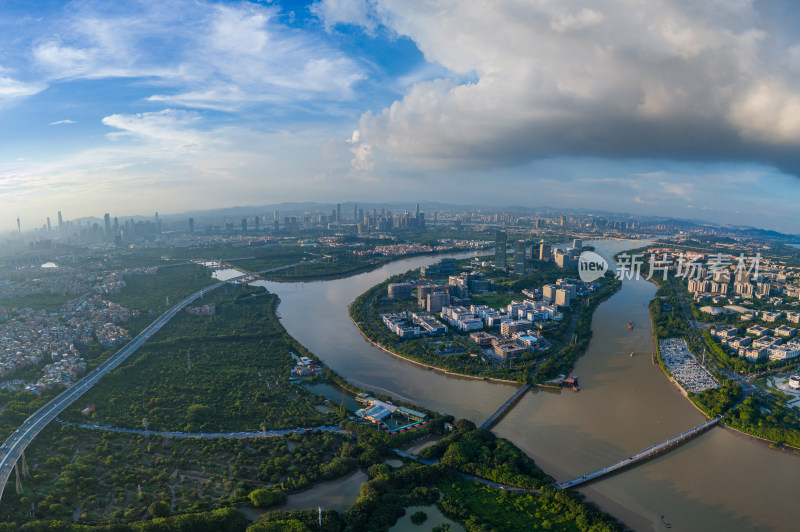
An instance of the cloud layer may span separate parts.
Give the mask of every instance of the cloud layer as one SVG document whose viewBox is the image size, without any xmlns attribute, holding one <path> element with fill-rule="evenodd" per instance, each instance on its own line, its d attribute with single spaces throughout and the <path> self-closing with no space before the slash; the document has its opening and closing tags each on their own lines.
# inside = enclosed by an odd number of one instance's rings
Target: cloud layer
<svg viewBox="0 0 800 532">
<path fill-rule="evenodd" d="M 416 83 L 402 99 L 379 111 L 363 113 L 359 124 L 360 142 L 396 158 L 428 166 L 463 167 L 508 165 L 550 156 L 594 156 L 618 158 L 659 158 L 683 160 L 763 160 L 792 171 L 800 171 L 800 69 L 800 49 L 794 35 L 781 34 L 752 1 L 699 3 L 681 0 L 628 1 L 511 0 L 500 2 L 401 2 L 389 0 L 355 1 L 359 9 L 341 7 L 344 1 L 322 1 L 317 11 L 326 17 L 329 25 L 379 20 L 387 29 L 412 39 L 430 62 L 441 64 L 453 74 L 448 78 Z"/>
<path fill-rule="evenodd" d="M 29 53 L 38 72 L 38 83 L 30 87 L 0 73 L 0 97 L 33 94 L 54 83 L 83 79 L 140 78 L 158 89 L 149 97 L 150 101 L 189 107 L 231 111 L 266 103 L 283 103 L 314 99 L 333 101 L 353 98 L 352 85 L 365 77 L 358 64 L 313 34 L 288 27 L 281 19 L 285 14 L 277 8 L 253 3 L 220 3 L 178 0 L 166 3 L 147 0 L 133 4 L 118 5 L 92 0 L 79 0 L 68 5 L 57 25 L 33 37 Z"/>
</svg>

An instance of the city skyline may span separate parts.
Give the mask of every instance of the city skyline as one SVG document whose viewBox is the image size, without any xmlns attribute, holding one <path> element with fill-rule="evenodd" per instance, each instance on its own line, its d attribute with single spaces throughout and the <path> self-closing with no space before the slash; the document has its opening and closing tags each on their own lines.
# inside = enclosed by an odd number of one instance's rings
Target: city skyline
<svg viewBox="0 0 800 532">
<path fill-rule="evenodd" d="M 308 200 L 321 202 L 440 201 L 449 203 L 592 209 L 751 226 L 798 234 L 795 212 L 800 205 L 797 148 L 800 143 L 800 42 L 793 32 L 797 16 L 786 2 L 731 2 L 702 6 L 673 1 L 638 6 L 615 2 L 505 2 L 496 6 L 429 3 L 414 7 L 382 1 L 252 2 L 188 2 L 113 4 L 82 0 L 70 4 L 6 2 L 0 29 L 0 197 L 0 231 L 16 230 L 17 216 L 37 228 L 61 211 L 68 220 L 112 211 L 120 216 Z"/>
</svg>

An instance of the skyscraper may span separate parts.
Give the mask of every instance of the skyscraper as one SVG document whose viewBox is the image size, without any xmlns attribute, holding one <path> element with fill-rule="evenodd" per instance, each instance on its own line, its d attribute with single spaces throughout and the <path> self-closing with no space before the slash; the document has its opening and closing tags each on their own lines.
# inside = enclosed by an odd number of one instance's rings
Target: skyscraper
<svg viewBox="0 0 800 532">
<path fill-rule="evenodd" d="M 357 223 L 359 219 L 358 216 L 358 210 L 357 203 L 354 203 L 353 218 L 354 222 Z"/>
<path fill-rule="evenodd" d="M 551 254 L 551 245 L 543 242 L 541 242 L 539 248 L 539 261 L 546 261 L 550 260 Z"/>
<path fill-rule="evenodd" d="M 16 218 L 18 229 L 19 234 L 21 235 L 21 223 L 19 215 L 17 213 L 17 220 Z"/>
<path fill-rule="evenodd" d="M 104 218 L 104 227 L 106 235 L 110 237 L 111 233 L 111 224 L 110 217 L 109 213 L 105 213 Z"/>
<path fill-rule="evenodd" d="M 241 228 L 242 232 L 246 232 L 247 230 L 247 221 L 246 217 L 243 217 L 241 220 Z"/>
<path fill-rule="evenodd" d="M 515 275 L 527 275 L 527 244 L 523 239 L 515 242 L 514 271 Z"/>
<path fill-rule="evenodd" d="M 46 217 L 47 225 L 47 232 L 50 233 L 51 231 L 51 221 L 49 216 Z"/>
<path fill-rule="evenodd" d="M 192 233 L 193 233 L 194 229 L 194 219 L 190 217 L 188 220 L 189 228 L 189 232 Z"/>
<path fill-rule="evenodd" d="M 62 215 L 61 211 L 58 211 L 57 217 L 58 221 L 58 227 L 59 231 L 63 231 L 64 229 L 64 224 Z"/>
<path fill-rule="evenodd" d="M 495 256 L 495 268 L 506 269 L 507 265 L 507 258 L 506 254 L 507 242 L 507 234 L 503 231 L 497 231 L 496 235 Z"/>
<path fill-rule="evenodd" d="M 337 203 L 336 212 L 336 222 L 341 223 L 341 204 L 339 203 Z"/>
</svg>

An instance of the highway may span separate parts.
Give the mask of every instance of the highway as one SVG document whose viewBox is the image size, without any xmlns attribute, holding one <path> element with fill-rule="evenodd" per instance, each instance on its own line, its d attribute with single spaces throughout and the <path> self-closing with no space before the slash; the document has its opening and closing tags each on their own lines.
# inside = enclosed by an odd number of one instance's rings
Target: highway
<svg viewBox="0 0 800 532">
<path fill-rule="evenodd" d="M 171 319 L 186 306 L 206 294 L 228 283 L 234 282 L 250 276 L 278 271 L 314 261 L 307 261 L 247 274 L 213 284 L 198 291 L 180 301 L 160 316 L 127 344 L 99 366 L 90 372 L 27 418 L 0 447 L 0 499 L 1 499 L 8 479 L 12 472 L 14 465 L 30 442 L 57 416 L 97 383 L 103 375 L 116 368 L 156 333 Z"/>
</svg>

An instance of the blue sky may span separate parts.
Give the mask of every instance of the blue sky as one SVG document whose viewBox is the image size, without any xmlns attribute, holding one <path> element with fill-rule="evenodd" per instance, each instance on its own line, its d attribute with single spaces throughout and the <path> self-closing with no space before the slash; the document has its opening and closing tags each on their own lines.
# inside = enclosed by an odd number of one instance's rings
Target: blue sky
<svg viewBox="0 0 800 532">
<path fill-rule="evenodd" d="M 0 230 L 13 228 L 18 211 L 25 227 L 38 226 L 61 209 L 66 219 L 109 212 L 118 216 L 287 201 L 376 201 L 399 200 L 591 208 L 759 226 L 797 233 L 800 189 L 800 41 L 796 11 L 786 2 L 656 0 L 652 2 L 545 0 L 483 2 L 356 0 L 323 0 L 311 2 L 231 2 L 202 0 L 29 2 L 0 0 Z"/>
</svg>

